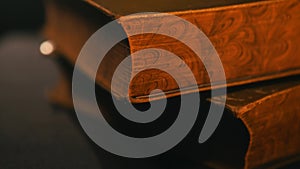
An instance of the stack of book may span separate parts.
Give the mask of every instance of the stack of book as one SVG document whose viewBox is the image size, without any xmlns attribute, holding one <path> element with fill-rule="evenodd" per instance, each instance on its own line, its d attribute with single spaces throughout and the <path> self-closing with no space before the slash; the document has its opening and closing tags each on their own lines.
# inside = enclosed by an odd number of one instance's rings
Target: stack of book
<svg viewBox="0 0 300 169">
<path fill-rule="evenodd" d="M 57 55 L 61 56 L 64 75 L 60 83 L 51 96 L 52 102 L 72 107 L 70 75 L 81 49 L 92 34 L 111 21 L 116 19 L 125 32 L 129 33 L 133 27 L 138 30 L 144 29 L 139 19 L 145 18 L 154 25 L 161 24 L 157 18 L 161 18 L 161 22 L 170 22 L 170 31 L 181 32 L 183 37 L 193 39 L 193 32 L 188 32 L 186 26 L 167 18 L 165 13 L 177 16 L 189 22 L 198 28 L 208 37 L 218 54 L 223 66 L 226 77 L 228 93 L 224 95 L 200 97 L 205 104 L 219 105 L 226 98 L 224 117 L 229 115 L 233 122 L 242 124 L 232 127 L 232 131 L 241 131 L 232 135 L 230 140 L 222 141 L 221 136 L 219 141 L 208 140 L 208 156 L 204 159 L 197 159 L 212 168 L 276 168 L 300 159 L 300 107 L 298 103 L 300 96 L 300 67 L 300 5 L 300 0 L 235 0 L 219 1 L 215 0 L 205 1 L 193 0 L 189 1 L 175 0 L 130 1 L 114 0 L 110 1 L 98 0 L 74 1 L 45 0 L 47 19 L 45 30 L 45 37 L 54 43 Z M 153 100 L 158 101 L 164 97 L 151 91 L 159 89 L 165 93 L 166 97 L 171 99 L 196 92 L 205 93 L 225 87 L 224 85 L 218 85 L 218 78 L 210 79 L 209 74 L 218 74 L 220 69 L 210 69 L 208 73 L 203 63 L 190 48 L 176 39 L 159 34 L 146 33 L 128 37 L 118 43 L 108 52 L 100 65 L 96 78 L 96 84 L 105 90 L 110 92 L 113 97 L 120 100 L 125 99 L 128 95 L 132 104 L 143 105 L 150 101 L 149 96 Z M 120 87 L 111 87 L 113 74 L 120 63 L 129 55 L 141 50 L 151 48 L 157 48 L 166 50 L 177 55 L 182 61 L 168 60 L 164 53 L 151 54 L 145 59 L 132 54 L 130 66 L 123 68 L 131 77 L 129 89 L 125 88 L 126 78 L 117 78 L 117 82 Z M 165 72 L 155 69 L 143 69 L 158 61 L 170 70 L 176 69 L 180 70 L 180 64 L 185 63 L 192 71 L 193 77 L 181 71 L 179 77 L 188 81 L 179 87 L 172 76 Z M 188 90 L 193 79 L 197 82 L 198 90 Z M 206 62 L 214 64 L 212 53 L 207 53 Z M 228 124 L 220 125 L 217 131 L 232 125 L 229 119 Z M 245 141 L 246 148 L 239 144 L 237 140 Z M 124 16 L 136 13 L 140 14 L 130 18 Z M 231 135 L 231 131 L 225 130 L 225 135 Z M 159 13 L 141 13 L 142 12 L 161 12 Z"/>
</svg>

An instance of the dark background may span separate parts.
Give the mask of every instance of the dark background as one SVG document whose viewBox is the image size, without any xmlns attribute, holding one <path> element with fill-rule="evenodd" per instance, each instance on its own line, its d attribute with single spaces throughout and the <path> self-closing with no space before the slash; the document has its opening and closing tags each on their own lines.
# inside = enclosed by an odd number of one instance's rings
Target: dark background
<svg viewBox="0 0 300 169">
<path fill-rule="evenodd" d="M 49 104 L 46 94 L 58 80 L 59 74 L 57 67 L 51 59 L 46 58 L 39 53 L 39 46 L 43 39 L 40 32 L 44 23 L 44 10 L 42 1 L 38 0 L 13 1 L 8 0 L 0 2 L 0 104 L 0 169 L 31 169 L 80 168 L 101 168 L 96 149 L 89 141 L 80 128 L 74 116 L 73 112 L 55 108 Z"/>
<path fill-rule="evenodd" d="M 0 1 L 0 19 L 1 23 L 0 32 L 5 33 L 3 32 L 18 30 L 29 30 L 27 31 L 38 30 L 43 25 L 44 21 L 44 13 L 43 2 L 40 0 L 27 0 L 25 1 L 17 0 L 9 1 L 11 0 Z"/>
</svg>

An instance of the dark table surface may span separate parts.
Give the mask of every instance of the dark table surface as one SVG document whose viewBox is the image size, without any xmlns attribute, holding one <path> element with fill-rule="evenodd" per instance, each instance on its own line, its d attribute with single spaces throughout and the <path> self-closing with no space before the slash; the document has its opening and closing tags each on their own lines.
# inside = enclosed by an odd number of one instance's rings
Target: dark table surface
<svg viewBox="0 0 300 169">
<path fill-rule="evenodd" d="M 114 156 L 104 151 L 91 142 L 82 130 L 73 112 L 52 107 L 47 100 L 46 93 L 56 82 L 59 76 L 59 72 L 57 67 L 52 60 L 41 56 L 38 49 L 42 38 L 34 33 L 13 33 L 0 36 L 0 169 L 19 169 L 23 168 L 30 169 L 54 169 L 58 168 L 75 169 L 92 169 L 96 168 L 100 169 L 149 168 L 153 169 L 168 168 L 178 168 L 182 169 L 195 168 L 199 168 L 199 166 L 187 165 L 174 161 L 168 161 L 163 164 L 155 163 L 150 160 L 139 160 L 127 159 Z M 299 164 L 295 164 L 286 168 L 299 168 Z M 156 162 L 162 159 L 155 159 Z"/>
<path fill-rule="evenodd" d="M 127 159 L 115 156 L 104 151 L 94 144 L 83 131 L 79 124 L 74 112 L 61 109 L 51 106 L 47 100 L 46 93 L 56 84 L 59 77 L 59 71 L 57 65 L 50 59 L 46 58 L 39 53 L 39 46 L 43 39 L 38 35 L 34 33 L 9 33 L 1 36 L 0 41 L 0 169 L 19 169 L 23 168 L 28 169 L 57 169 L 55 168 L 64 169 L 116 169 L 131 168 L 177 168 L 175 167 L 168 167 L 155 164 L 150 160 L 139 160 Z"/>
<path fill-rule="evenodd" d="M 52 108 L 47 101 L 46 93 L 53 85 L 58 77 L 58 72 L 57 68 L 52 61 L 41 56 L 38 50 L 42 39 L 37 35 L 21 33 L 15 33 L 2 36 L 0 40 L 0 138 L 0 169 L 19 168 L 101 168 L 96 154 L 74 119 L 73 114 Z"/>
</svg>

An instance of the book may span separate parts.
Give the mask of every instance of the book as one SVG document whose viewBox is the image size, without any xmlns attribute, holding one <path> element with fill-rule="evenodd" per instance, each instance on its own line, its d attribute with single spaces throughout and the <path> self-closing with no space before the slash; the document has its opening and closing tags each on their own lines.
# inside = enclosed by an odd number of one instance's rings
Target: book
<svg viewBox="0 0 300 169">
<path fill-rule="evenodd" d="M 237 168 L 243 168 L 247 169 L 254 168 L 278 168 L 300 159 L 300 137 L 298 133 L 300 132 L 300 105 L 297 103 L 300 98 L 300 85 L 299 76 L 297 76 L 278 80 L 265 82 L 254 85 L 248 85 L 231 89 L 228 93 L 225 112 L 229 114 L 234 118 L 241 121 L 245 129 L 240 126 L 235 129 L 227 130 L 227 134 L 223 132 L 223 137 L 219 137 L 220 141 L 213 145 L 217 147 L 210 149 L 216 153 L 210 157 L 215 158 L 228 159 L 227 156 L 233 152 L 240 143 L 233 141 L 227 149 L 229 151 L 223 151 L 223 155 L 221 152 L 222 148 L 226 143 L 222 143 L 222 139 L 229 140 L 227 137 L 233 137 L 233 139 L 237 139 L 236 133 L 240 134 L 240 140 L 244 140 L 244 142 L 247 147 L 240 166 Z M 216 96 L 218 97 L 208 98 L 209 102 L 218 105 L 218 103 L 224 96 Z M 223 168 L 224 162 L 221 160 L 217 162 L 209 163 L 217 168 Z M 240 132 L 233 133 L 238 130 L 245 132 L 246 129 L 249 140 Z M 233 160 L 231 165 L 239 162 Z M 224 124 L 223 126 L 229 125 L 231 124 Z M 224 130 L 225 127 L 219 130 Z"/>
<path fill-rule="evenodd" d="M 215 48 L 222 62 L 228 86 L 235 86 L 293 75 L 300 73 L 300 50 L 297 46 L 300 42 L 300 12 L 300 4 L 298 0 L 265 0 L 261 1 L 247 0 L 209 1 L 181 1 L 177 0 L 171 3 L 167 0 L 156 2 L 135 1 L 129 4 L 119 0 L 109 1 L 98 0 L 76 1 L 66 1 L 46 0 L 47 22 L 45 28 L 45 36 L 54 42 L 58 52 L 62 53 L 70 63 L 74 65 L 81 49 L 85 43 L 94 32 L 112 20 L 119 18 L 120 24 L 125 32 L 130 32 L 130 26 L 138 30 L 142 29 L 142 24 L 136 24 L 140 18 L 148 18 L 149 22 L 155 17 L 162 18 L 162 23 L 169 20 L 162 14 L 142 14 L 138 17 L 130 18 L 121 16 L 138 12 L 163 12 L 183 18 L 195 25 L 205 33 Z M 149 93 L 153 94 L 152 100 L 156 100 L 164 97 L 150 92 L 156 89 L 161 89 L 169 97 L 177 96 L 181 94 L 208 90 L 225 86 L 217 84 L 219 79 L 211 80 L 203 64 L 193 51 L 177 40 L 156 34 L 143 34 L 132 36 L 115 45 L 108 53 L 100 65 L 96 79 L 96 83 L 112 93 L 116 97 L 122 99 L 128 95 L 133 103 L 149 102 Z M 167 50 L 177 55 L 192 70 L 193 76 L 185 73 L 179 75 L 188 81 L 182 88 L 184 92 L 180 92 L 178 85 L 172 77 L 163 71 L 152 69 L 140 71 L 158 57 L 168 64 L 168 60 L 162 53 L 148 57 L 146 62 L 141 58 L 132 56 L 132 65 L 124 68 L 123 72 L 129 72 L 129 76 L 133 76 L 128 89 L 120 87 L 111 88 L 112 77 L 115 70 L 124 58 L 133 53 L 148 48 L 159 48 Z M 189 90 L 189 86 L 194 77 L 198 86 L 198 90 Z M 186 29 L 175 22 L 171 30 L 180 31 Z M 175 60 L 168 67 L 178 69 L 173 66 L 179 64 Z M 121 86 L 124 82 L 122 76 L 118 82 Z M 220 71 L 216 69 L 209 73 L 216 74 Z M 182 36 L 193 36 L 188 33 Z M 211 58 L 208 53 L 206 58 Z M 215 63 L 211 60 L 211 64 Z"/>
<path fill-rule="evenodd" d="M 166 12 L 183 18 L 191 22 L 203 31 L 209 38 L 219 54 L 223 64 L 227 79 L 229 88 L 226 96 L 202 97 L 199 122 L 185 141 L 176 149 L 162 157 L 175 156 L 175 160 L 185 158 L 189 162 L 208 166 L 212 168 L 236 168 L 240 169 L 265 168 L 278 168 L 300 159 L 299 135 L 295 134 L 300 132 L 299 114 L 300 108 L 297 102 L 300 96 L 300 87 L 299 76 L 291 76 L 299 73 L 300 62 L 298 45 L 300 40 L 299 31 L 300 22 L 299 1 L 295 0 L 235 1 L 175 1 L 171 3 L 156 2 L 152 5 L 145 2 L 135 1 L 124 8 L 126 2 L 116 1 L 89 0 L 84 2 L 80 1 L 63 1 L 47 0 L 46 5 L 48 19 L 45 28 L 45 35 L 55 43 L 57 51 L 67 62 L 68 73 L 65 73 L 58 88 L 51 96 L 54 103 L 63 104 L 67 107 L 72 106 L 71 91 L 71 70 L 81 49 L 90 36 L 108 22 L 128 14 L 147 11 Z M 195 55 L 178 42 L 159 35 L 151 35 L 147 34 L 131 37 L 117 44 L 109 52 L 101 64 L 96 79 L 96 83 L 121 101 L 129 93 L 131 101 L 138 107 L 147 108 L 149 91 L 159 87 L 166 93 L 171 105 L 166 112 L 174 112 L 180 101 L 178 87 L 170 76 L 151 70 L 139 73 L 131 82 L 130 91 L 111 88 L 111 79 L 117 67 L 125 57 L 137 51 L 148 48 L 160 48 L 167 49 L 177 55 L 190 66 L 195 65 L 192 70 L 198 83 L 199 91 L 188 91 L 184 94 L 200 91 L 204 95 L 222 86 L 212 86 L 201 62 L 194 59 Z M 161 132 L 156 126 L 168 127 L 169 118 L 160 121 L 154 128 L 146 126 L 147 132 L 143 131 L 141 126 L 136 126 L 119 120 L 112 114 L 116 113 L 110 95 L 101 89 L 97 93 L 98 100 L 104 101 L 100 106 L 104 111 L 110 123 L 120 127 L 123 133 L 130 131 L 133 136 L 145 137 L 145 133 L 155 134 Z M 205 117 L 206 108 L 211 104 L 217 105 L 225 97 L 227 98 L 226 107 L 222 121 L 213 136 L 204 144 L 197 144 L 197 138 Z M 133 74 L 138 71 L 143 61 L 135 57 L 132 62 L 133 67 L 127 68 Z M 129 26 L 133 25 L 131 20 L 125 20 L 120 23 L 126 32 Z M 140 15 L 151 20 L 152 14 Z M 156 95 L 152 101 L 160 101 L 161 97 Z M 152 77 L 145 80 L 139 80 L 146 77 Z M 183 78 L 190 79 L 183 74 Z M 182 31 L 181 27 L 175 28 Z"/>
</svg>

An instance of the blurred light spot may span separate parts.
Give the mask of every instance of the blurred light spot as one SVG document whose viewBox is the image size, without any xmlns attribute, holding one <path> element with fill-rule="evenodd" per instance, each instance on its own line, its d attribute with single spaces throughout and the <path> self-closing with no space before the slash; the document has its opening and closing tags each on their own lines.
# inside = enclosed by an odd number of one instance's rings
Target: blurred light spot
<svg viewBox="0 0 300 169">
<path fill-rule="evenodd" d="M 44 55 L 49 55 L 53 53 L 55 48 L 54 47 L 53 43 L 50 41 L 44 41 L 40 46 L 40 52 Z"/>
</svg>

